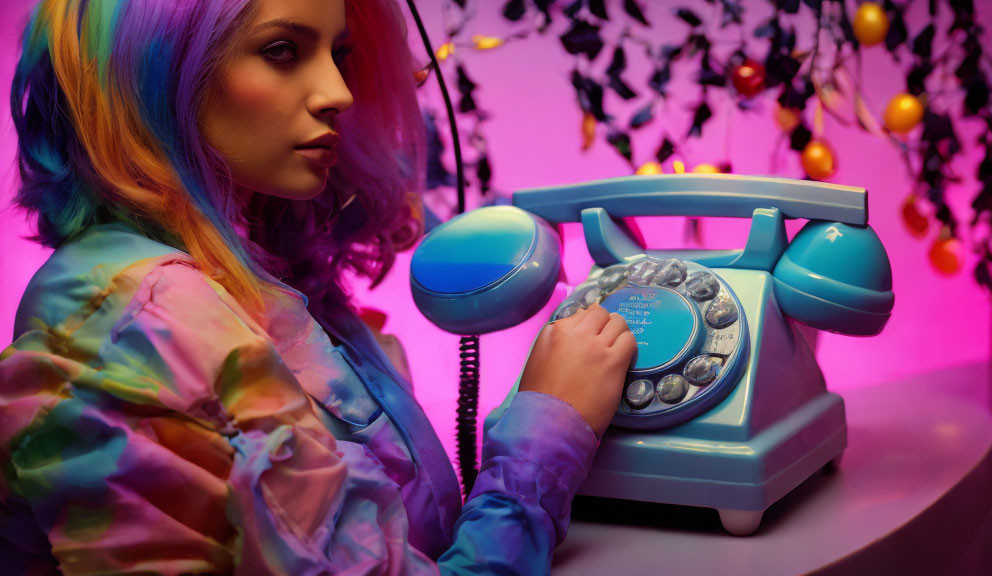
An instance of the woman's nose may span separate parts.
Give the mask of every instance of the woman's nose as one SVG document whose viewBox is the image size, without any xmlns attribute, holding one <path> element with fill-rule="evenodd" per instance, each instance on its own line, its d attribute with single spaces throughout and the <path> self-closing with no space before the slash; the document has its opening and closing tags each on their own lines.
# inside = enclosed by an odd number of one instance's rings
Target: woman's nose
<svg viewBox="0 0 992 576">
<path fill-rule="evenodd" d="M 311 93 L 308 98 L 307 106 L 311 114 L 315 116 L 322 116 L 332 112 L 340 113 L 349 108 L 353 103 L 353 97 L 333 59 L 328 55 L 326 63 L 321 66 L 312 68 L 314 76 Z"/>
</svg>

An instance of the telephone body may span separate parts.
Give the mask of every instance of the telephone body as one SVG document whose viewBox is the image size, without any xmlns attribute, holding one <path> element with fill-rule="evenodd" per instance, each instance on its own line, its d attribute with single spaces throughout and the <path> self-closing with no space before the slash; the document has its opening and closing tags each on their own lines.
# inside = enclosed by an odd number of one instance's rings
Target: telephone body
<svg viewBox="0 0 992 576">
<path fill-rule="evenodd" d="M 479 333 L 510 327 L 532 315 L 548 301 L 559 275 L 560 247 L 550 223 L 582 222 L 586 243 L 595 264 L 586 280 L 574 288 L 552 315 L 553 322 L 595 302 L 625 317 L 638 342 L 638 351 L 626 378 L 622 399 L 579 494 L 632 500 L 716 508 L 726 531 L 744 536 L 756 530 L 766 509 L 820 469 L 839 460 L 847 444 L 843 399 L 828 390 L 800 322 L 817 329 L 867 336 L 881 332 L 892 310 L 891 269 L 883 246 L 867 223 L 867 192 L 862 188 L 784 179 L 729 175 L 663 175 L 627 177 L 515 192 L 512 207 L 484 208 L 451 220 L 425 238 L 412 261 L 411 284 L 417 306 L 435 323 L 452 332 Z M 752 222 L 745 248 L 737 250 L 649 250 L 623 225 L 623 216 L 676 215 L 750 217 Z M 809 219 L 790 244 L 786 238 L 785 218 Z M 516 384 L 503 403 L 484 420 L 486 430 L 495 424 L 517 391 Z"/>
</svg>

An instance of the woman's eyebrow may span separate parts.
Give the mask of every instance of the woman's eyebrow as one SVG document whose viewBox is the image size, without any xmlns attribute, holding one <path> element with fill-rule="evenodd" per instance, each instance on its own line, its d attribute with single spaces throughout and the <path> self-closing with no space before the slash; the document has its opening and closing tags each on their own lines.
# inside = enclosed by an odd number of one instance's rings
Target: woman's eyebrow
<svg viewBox="0 0 992 576">
<path fill-rule="evenodd" d="M 307 36 L 315 41 L 320 38 L 320 32 L 316 29 L 312 27 L 285 19 L 272 19 L 261 24 L 252 30 L 251 34 L 257 33 L 268 28 L 277 27 L 292 31 Z M 339 38 L 346 36 L 348 32 L 347 28 L 343 28 L 337 36 Z"/>
</svg>

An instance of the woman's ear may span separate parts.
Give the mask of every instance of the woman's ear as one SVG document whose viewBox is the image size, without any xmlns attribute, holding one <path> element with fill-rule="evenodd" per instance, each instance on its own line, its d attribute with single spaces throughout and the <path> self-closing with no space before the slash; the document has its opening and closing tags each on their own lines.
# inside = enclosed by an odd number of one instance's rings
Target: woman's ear
<svg viewBox="0 0 992 576">
<path fill-rule="evenodd" d="M 401 251 L 411 248 L 420 238 L 423 234 L 424 228 L 424 215 L 422 199 L 420 195 L 409 191 L 406 196 L 406 202 L 407 216 L 402 226 L 392 234 L 391 239 L 396 250 Z"/>
</svg>

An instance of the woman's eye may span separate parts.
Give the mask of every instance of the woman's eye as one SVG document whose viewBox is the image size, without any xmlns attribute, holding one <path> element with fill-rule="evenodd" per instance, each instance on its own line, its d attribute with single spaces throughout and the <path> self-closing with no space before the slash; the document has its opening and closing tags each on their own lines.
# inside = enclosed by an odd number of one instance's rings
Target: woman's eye
<svg viewBox="0 0 992 576">
<path fill-rule="evenodd" d="M 332 52 L 333 58 L 335 62 L 339 64 L 343 62 L 351 53 L 354 48 L 350 45 L 340 45 L 342 46 L 335 47 Z"/>
<path fill-rule="evenodd" d="M 262 51 L 264 59 L 277 64 L 282 64 L 292 62 L 298 59 L 297 48 L 294 44 L 284 41 L 279 41 L 268 46 Z"/>
</svg>

